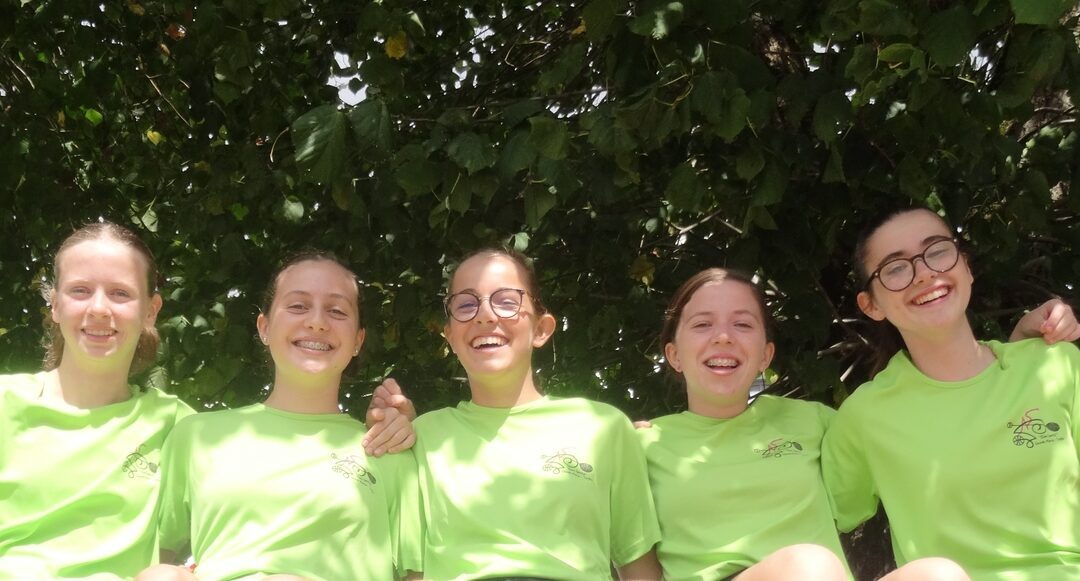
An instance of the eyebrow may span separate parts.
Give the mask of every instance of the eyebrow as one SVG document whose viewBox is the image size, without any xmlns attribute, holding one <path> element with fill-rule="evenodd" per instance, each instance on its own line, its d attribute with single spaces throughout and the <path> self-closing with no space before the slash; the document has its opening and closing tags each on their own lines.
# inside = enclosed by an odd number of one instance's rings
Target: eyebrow
<svg viewBox="0 0 1080 581">
<path fill-rule="evenodd" d="M 294 290 L 287 292 L 284 296 L 288 297 L 292 295 L 301 295 L 307 297 L 314 296 L 310 292 L 299 290 Z M 332 293 L 329 295 L 331 298 L 338 299 L 348 301 L 349 297 L 340 293 Z"/>
<path fill-rule="evenodd" d="M 946 240 L 953 238 L 951 236 L 941 235 L 939 234 L 930 236 L 922 240 L 920 244 L 924 249 L 935 241 Z M 880 259 L 876 266 L 879 267 L 896 258 L 904 257 L 907 253 L 903 251 L 896 251 L 887 255 Z"/>
<path fill-rule="evenodd" d="M 732 315 L 748 315 L 756 320 L 760 321 L 760 317 L 756 313 L 751 310 L 747 309 L 740 309 L 733 312 Z M 702 315 L 709 315 L 715 313 L 712 311 L 698 311 L 685 315 L 687 319 Z"/>
</svg>

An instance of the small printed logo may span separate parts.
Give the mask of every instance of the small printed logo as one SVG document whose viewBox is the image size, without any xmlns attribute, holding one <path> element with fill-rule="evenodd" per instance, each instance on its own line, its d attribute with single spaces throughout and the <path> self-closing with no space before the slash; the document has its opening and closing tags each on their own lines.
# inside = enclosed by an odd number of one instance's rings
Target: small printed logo
<svg viewBox="0 0 1080 581">
<path fill-rule="evenodd" d="M 1048 422 L 1034 415 L 1040 408 L 1033 408 L 1026 411 L 1018 423 L 1008 422 L 1006 427 L 1012 430 L 1012 441 L 1015 446 L 1033 448 L 1039 445 L 1063 440 L 1065 436 L 1060 433 L 1060 425 L 1052 421 Z"/>
<path fill-rule="evenodd" d="M 159 465 L 147 459 L 143 452 L 145 444 L 136 448 L 132 453 L 128 454 L 122 465 L 122 470 L 130 479 L 139 478 L 149 480 L 155 480 L 159 478 L 158 474 Z"/>
<path fill-rule="evenodd" d="M 803 453 L 803 447 L 799 442 L 782 438 L 778 438 L 771 441 L 765 449 L 759 449 L 755 448 L 754 452 L 760 454 L 762 458 L 769 458 L 773 457 L 778 458 L 788 455 L 798 455 Z"/>
<path fill-rule="evenodd" d="M 593 480 L 593 474 L 594 467 L 588 463 L 580 461 L 575 455 L 566 450 L 562 450 L 554 454 L 540 456 L 544 461 L 543 470 L 557 475 L 564 473 L 587 480 Z"/>
<path fill-rule="evenodd" d="M 331 458 L 332 462 L 331 469 L 345 478 L 356 482 L 364 486 L 369 488 L 376 484 L 376 479 L 373 473 L 363 466 L 360 461 L 360 457 L 356 455 L 351 455 L 340 457 L 336 453 L 331 453 Z"/>
</svg>

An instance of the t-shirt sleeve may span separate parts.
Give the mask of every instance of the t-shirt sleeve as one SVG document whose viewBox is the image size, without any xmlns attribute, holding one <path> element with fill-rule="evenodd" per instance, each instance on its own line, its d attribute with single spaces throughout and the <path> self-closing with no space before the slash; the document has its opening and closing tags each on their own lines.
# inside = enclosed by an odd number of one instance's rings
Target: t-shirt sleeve
<svg viewBox="0 0 1080 581">
<path fill-rule="evenodd" d="M 422 560 L 424 531 L 416 462 L 412 449 L 385 457 L 393 460 L 396 485 L 388 491 L 389 499 L 391 540 L 396 572 L 402 578 L 409 572 L 423 572 Z"/>
<path fill-rule="evenodd" d="M 648 479 L 646 461 L 641 441 L 627 417 L 619 417 L 613 426 L 612 451 L 613 464 L 616 468 L 610 492 L 611 530 L 611 543 L 612 559 L 617 566 L 623 566 L 646 554 L 660 539 L 660 532 Z"/>
<path fill-rule="evenodd" d="M 838 530 L 849 532 L 877 512 L 879 500 L 857 429 L 848 413 L 842 408 L 833 418 L 825 434 L 822 446 L 822 472 Z"/>
<path fill-rule="evenodd" d="M 185 425 L 189 422 L 182 422 L 169 436 L 162 449 L 161 472 L 161 483 L 158 502 L 158 532 L 160 547 L 164 551 L 178 552 L 186 548 L 190 540 L 190 497 L 188 479 L 190 448 L 190 438 L 185 436 Z"/>
</svg>

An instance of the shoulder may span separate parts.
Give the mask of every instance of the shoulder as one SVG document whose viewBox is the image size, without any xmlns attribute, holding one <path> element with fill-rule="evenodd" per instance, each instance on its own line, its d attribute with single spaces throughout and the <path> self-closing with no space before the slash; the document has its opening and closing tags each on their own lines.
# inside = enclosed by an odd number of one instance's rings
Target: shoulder
<svg viewBox="0 0 1080 581">
<path fill-rule="evenodd" d="M 455 417 L 459 412 L 458 408 L 454 407 L 447 407 L 423 413 L 414 420 L 414 429 L 419 430 L 426 427 L 440 424 L 448 421 Z"/>
<path fill-rule="evenodd" d="M 754 405 L 760 406 L 767 415 L 778 418 L 784 423 L 806 422 L 823 425 L 828 425 L 836 413 L 835 409 L 819 402 L 795 399 L 780 396 L 762 395 L 757 398 Z"/>
<path fill-rule="evenodd" d="M 996 341 L 987 342 L 987 344 L 1002 361 L 1005 365 L 1014 364 L 1024 365 L 1043 360 L 1054 362 L 1067 363 L 1073 365 L 1080 360 L 1080 351 L 1075 344 L 1068 342 L 1059 342 L 1048 346 L 1040 337 L 1018 341 L 1005 343 Z"/>
<path fill-rule="evenodd" d="M 140 392 L 139 397 L 142 403 L 155 409 L 161 410 L 173 416 L 177 420 L 195 413 L 194 409 L 184 402 L 176 395 L 168 394 L 154 387 L 148 387 Z"/>
<path fill-rule="evenodd" d="M 42 381 L 39 373 L 19 373 L 15 374 L 6 374 L 0 375 L 0 394 L 10 393 L 25 397 L 35 397 L 41 391 Z"/>
</svg>

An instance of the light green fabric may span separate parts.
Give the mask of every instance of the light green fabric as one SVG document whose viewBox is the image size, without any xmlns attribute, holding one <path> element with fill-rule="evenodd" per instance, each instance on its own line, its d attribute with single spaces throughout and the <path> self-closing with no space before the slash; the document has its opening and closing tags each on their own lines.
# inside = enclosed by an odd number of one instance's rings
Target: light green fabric
<svg viewBox="0 0 1080 581">
<path fill-rule="evenodd" d="M 203 413 L 179 423 L 165 448 L 161 514 L 162 548 L 180 551 L 189 540 L 201 581 L 233 579 L 257 573 L 289 573 L 315 580 L 388 580 L 409 570 L 421 570 L 421 532 L 415 461 L 411 452 L 369 458 L 360 446 L 365 427 L 358 421 L 344 414 L 295 414 L 258 404 L 238 409 Z"/>
<path fill-rule="evenodd" d="M 154 505 L 158 494 L 160 454 L 164 440 L 178 419 L 193 412 L 176 398 L 154 389 L 132 391 L 132 397 L 124 402 L 87 410 L 56 407 L 42 401 L 44 373 L 0 376 L 0 579 L 91 579 L 99 581 L 129 578 L 156 561 Z"/>
<path fill-rule="evenodd" d="M 715 419 L 688 412 L 661 417 L 652 422 L 652 427 L 638 431 L 646 451 L 650 480 L 662 534 L 658 553 L 667 581 L 723 579 L 753 565 L 777 550 L 793 544 L 814 543 L 829 548 L 843 561 L 843 554 L 820 471 L 820 444 L 834 411 L 822 404 L 761 395 L 740 415 L 730 419 Z"/>
<path fill-rule="evenodd" d="M 416 449 L 427 528 L 424 578 L 438 580 L 520 575 L 564 580 L 596 580 L 610 577 L 610 561 L 623 565 L 647 553 L 660 537 L 649 489 L 643 452 L 627 418 L 612 406 L 577 398 L 555 399 L 545 398 L 511 409 L 484 408 L 469 402 L 423 415 L 415 423 L 418 439 Z"/>
<path fill-rule="evenodd" d="M 988 343 L 998 359 L 973 379 L 957 382 L 935 382 L 918 371 L 903 351 L 871 382 L 862 386 L 843 404 L 825 438 L 822 467 L 841 530 L 850 530 L 873 514 L 881 498 L 891 523 L 895 555 L 900 564 L 922 557 L 942 556 L 954 559 L 976 580 L 1022 581 L 1080 579 L 1080 465 L 1077 444 L 1080 350 L 1068 343 L 1048 347 L 1037 339 L 1008 344 Z"/>
</svg>

